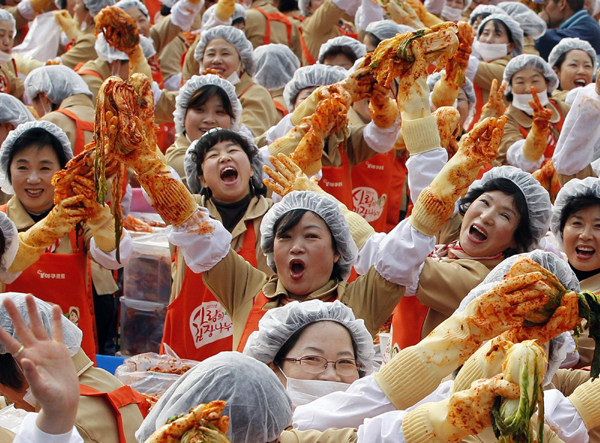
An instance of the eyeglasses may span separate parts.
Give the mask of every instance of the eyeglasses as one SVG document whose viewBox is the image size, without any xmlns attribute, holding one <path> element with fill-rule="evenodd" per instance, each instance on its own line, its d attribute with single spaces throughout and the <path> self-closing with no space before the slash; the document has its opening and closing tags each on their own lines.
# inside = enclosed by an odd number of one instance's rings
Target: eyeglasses
<svg viewBox="0 0 600 443">
<path fill-rule="evenodd" d="M 331 363 L 334 367 L 334 369 L 340 376 L 349 376 L 356 375 L 358 368 L 363 366 L 354 359 L 348 358 L 342 358 L 335 361 L 329 361 L 325 358 L 321 356 L 314 356 L 310 355 L 299 358 L 284 358 L 283 361 L 289 361 L 303 365 L 305 372 L 312 374 L 320 374 L 324 372 Z"/>
</svg>

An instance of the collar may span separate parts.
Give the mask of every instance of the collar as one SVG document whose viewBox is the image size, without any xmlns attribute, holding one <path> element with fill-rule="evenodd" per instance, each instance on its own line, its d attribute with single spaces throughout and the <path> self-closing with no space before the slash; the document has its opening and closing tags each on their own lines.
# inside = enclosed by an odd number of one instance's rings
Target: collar
<svg viewBox="0 0 600 443">
<path fill-rule="evenodd" d="M 284 88 L 283 88 L 271 91 L 270 92 L 272 97 L 274 98 L 279 97 L 283 97 L 283 94 Z"/>
<path fill-rule="evenodd" d="M 10 214 L 10 219 L 15 225 L 18 231 L 23 231 L 28 229 L 36 223 L 34 221 L 25 209 L 19 199 L 14 195 L 7 204 L 7 214 Z"/>
<path fill-rule="evenodd" d="M 516 108 L 510 103 L 507 114 L 514 118 L 518 124 L 524 128 L 528 129 L 532 127 L 533 122 L 532 117 L 528 115 L 524 112 Z M 545 108 L 550 109 L 554 112 L 553 113 L 549 123 L 557 124 L 560 120 L 560 115 L 558 111 L 551 101 Z"/>
<path fill-rule="evenodd" d="M 332 298 L 336 297 L 339 284 L 337 281 L 333 280 L 328 281 L 324 286 L 305 297 L 299 298 L 290 298 L 289 293 L 281 283 L 276 275 L 270 277 L 263 289 L 263 293 L 268 300 L 277 301 L 279 306 L 284 305 L 291 301 L 306 301 L 315 299 L 319 299 L 323 301 L 332 301 Z"/>
<path fill-rule="evenodd" d="M 240 82 L 236 86 L 235 84 L 236 95 L 239 97 L 244 92 L 245 92 L 248 87 L 254 84 L 252 78 L 246 73 L 248 72 L 244 72 L 240 78 Z"/>
<path fill-rule="evenodd" d="M 263 216 L 269 209 L 272 205 L 272 201 L 262 196 L 254 196 L 251 200 L 243 217 L 233 230 L 231 234 L 233 238 L 237 238 L 241 234 L 246 231 L 246 222 L 255 220 Z M 212 217 L 220 221 L 222 221 L 218 211 L 212 200 L 202 196 L 199 204 L 207 209 Z"/>
<path fill-rule="evenodd" d="M 185 148 L 185 149 L 187 153 L 187 148 L 189 148 L 191 144 L 186 134 L 182 132 L 176 139 L 174 143 L 177 148 Z"/>
<path fill-rule="evenodd" d="M 77 372 L 78 377 L 82 375 L 86 370 L 93 366 L 93 362 L 90 360 L 81 348 L 72 358 L 73 363 Z"/>
<path fill-rule="evenodd" d="M 580 288 L 582 291 L 585 290 L 596 292 L 600 291 L 600 273 L 599 273 L 594 276 L 585 279 L 580 281 Z"/>
<path fill-rule="evenodd" d="M 64 99 L 61 103 L 58 109 L 64 109 L 75 106 L 83 106 L 93 108 L 94 106 L 92 100 L 87 95 L 83 94 L 75 94 Z"/>
<path fill-rule="evenodd" d="M 564 29 L 569 27 L 570 26 L 575 24 L 581 20 L 589 15 L 587 11 L 588 10 L 583 9 L 575 13 L 561 24 L 558 29 Z"/>
</svg>

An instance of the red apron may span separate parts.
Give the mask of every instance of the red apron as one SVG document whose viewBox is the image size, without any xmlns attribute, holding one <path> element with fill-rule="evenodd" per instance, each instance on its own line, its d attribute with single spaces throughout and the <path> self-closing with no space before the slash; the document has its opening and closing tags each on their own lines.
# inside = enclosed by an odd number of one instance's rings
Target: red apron
<svg viewBox="0 0 600 443">
<path fill-rule="evenodd" d="M 379 154 L 353 167 L 351 171 L 352 194 L 353 204 L 353 211 L 361 215 L 378 232 L 383 232 L 386 228 L 388 205 L 391 188 L 395 154 L 393 150 L 385 154 Z"/>
<path fill-rule="evenodd" d="M 554 100 L 550 99 L 550 103 L 555 107 L 559 115 L 560 119 L 556 124 L 550 122 L 550 130 L 548 134 L 547 145 L 544 154 L 544 159 L 551 159 L 558 141 L 558 140 L 554 135 L 552 129 L 557 128 L 559 135 L 562 129 L 564 122 L 564 117 L 559 108 L 557 104 Z M 520 126 L 520 131 L 523 137 L 526 139 L 530 130 Z"/>
<path fill-rule="evenodd" d="M 12 292 L 31 293 L 35 296 L 47 302 L 59 305 L 63 313 L 79 327 L 83 333 L 82 348 L 90 359 L 95 362 L 95 356 L 97 351 L 95 322 L 93 298 L 91 284 L 91 273 L 90 264 L 83 246 L 83 238 L 77 245 L 75 232 L 73 231 L 69 234 L 74 253 L 68 254 L 62 254 L 47 252 L 43 253 L 38 261 L 23 271 L 13 283 L 6 285 L 5 292 Z"/>
<path fill-rule="evenodd" d="M 182 286 L 177 298 L 168 306 L 165 322 L 162 342 L 167 344 L 182 358 L 201 361 L 223 351 L 231 351 L 233 347 L 233 327 L 232 320 L 222 306 L 205 286 L 202 279 L 202 273 L 194 273 L 187 266 L 186 268 Z M 255 267 L 257 266 L 256 257 L 256 238 L 253 221 L 246 222 L 247 228 L 242 247 L 238 253 Z"/>
<path fill-rule="evenodd" d="M 266 19 L 267 23 L 266 24 L 265 34 L 263 42 L 263 46 L 271 43 L 270 37 L 271 33 L 271 20 L 284 23 L 286 27 L 288 45 L 291 45 L 292 24 L 288 17 L 280 13 L 268 13 L 263 9 L 259 7 L 254 8 L 259 11 Z"/>
<path fill-rule="evenodd" d="M 248 318 L 246 322 L 244 330 L 241 338 L 237 348 L 237 352 L 243 352 L 244 348 L 249 337 L 254 331 L 258 331 L 259 327 L 258 328 L 259 322 L 265 314 L 266 314 L 267 310 L 263 309 L 265 305 L 269 303 L 270 300 L 261 291 L 254 300 L 252 308 Z"/>
<path fill-rule="evenodd" d="M 129 386 L 126 385 L 107 393 L 85 385 L 80 385 L 80 396 L 97 397 L 102 397 L 111 407 L 117 420 L 119 433 L 119 443 L 127 443 L 127 441 L 124 433 L 122 417 L 120 409 L 123 407 L 136 403 L 143 417 L 146 417 L 148 410 L 147 402 L 144 396 L 133 389 Z"/>
<path fill-rule="evenodd" d="M 322 177 L 318 185 L 326 192 L 334 197 L 345 205 L 351 210 L 353 209 L 352 184 L 352 178 L 348 158 L 346 153 L 342 151 L 343 142 L 338 147 L 342 156 L 342 164 L 336 167 L 330 166 L 326 166 L 322 167 Z"/>
<path fill-rule="evenodd" d="M 76 156 L 84 150 L 85 142 L 85 131 L 94 133 L 94 122 L 86 121 L 79 118 L 76 114 L 71 111 L 67 109 L 59 109 L 55 112 L 61 113 L 72 119 L 75 123 L 76 127 L 76 140 L 75 145 L 73 148 L 73 155 Z"/>
<path fill-rule="evenodd" d="M 423 325 L 429 309 L 430 308 L 419 302 L 416 296 L 408 297 L 404 296 L 394 310 L 392 319 L 391 342 L 392 347 L 396 346 L 400 347 L 396 351 L 415 345 L 421 340 L 421 336 Z"/>
</svg>

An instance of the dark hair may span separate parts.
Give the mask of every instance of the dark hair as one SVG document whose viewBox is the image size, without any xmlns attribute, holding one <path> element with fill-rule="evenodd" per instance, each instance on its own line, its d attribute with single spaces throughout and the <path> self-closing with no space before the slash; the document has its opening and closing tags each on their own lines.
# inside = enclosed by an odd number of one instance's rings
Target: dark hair
<svg viewBox="0 0 600 443">
<path fill-rule="evenodd" d="M 204 85 L 195 91 L 190 98 L 187 104 L 187 109 L 196 109 L 202 106 L 211 98 L 216 95 L 221 99 L 223 106 L 225 112 L 229 115 L 231 119 L 235 119 L 235 116 L 232 104 L 226 92 L 218 86 L 214 85 Z"/>
<path fill-rule="evenodd" d="M 240 23 L 246 23 L 246 19 L 243 17 L 239 17 L 232 21 L 232 25 L 230 26 L 234 26 Z"/>
<path fill-rule="evenodd" d="M 202 164 L 208 151 L 217 144 L 226 141 L 230 141 L 240 146 L 246 154 L 254 170 L 254 173 L 250 181 L 250 192 L 256 195 L 266 196 L 266 186 L 262 183 L 260 174 L 254 167 L 255 159 L 258 154 L 257 148 L 237 132 L 232 130 L 219 128 L 220 129 L 210 131 L 201 137 L 195 145 L 195 150 L 191 152 L 192 159 L 197 165 L 197 171 L 199 177 L 203 175 Z M 211 197 L 209 188 L 202 187 L 201 194 L 209 198 Z"/>
<path fill-rule="evenodd" d="M 583 9 L 584 7 L 584 0 L 567 0 L 567 5 L 568 3 L 569 7 L 574 13 L 579 11 Z M 558 3 L 558 0 L 552 0 L 555 2 L 553 3 Z"/>
<path fill-rule="evenodd" d="M 3 232 L 0 229 L 0 257 L 1 257 L 6 253 L 7 247 L 6 240 Z"/>
<path fill-rule="evenodd" d="M 509 257 L 516 254 L 531 251 L 536 242 L 531 231 L 529 212 L 527 201 L 521 189 L 513 182 L 505 178 L 496 178 L 489 181 L 482 186 L 470 190 L 461 201 L 459 208 L 460 214 L 464 216 L 472 202 L 476 201 L 483 193 L 494 191 L 499 191 L 513 198 L 514 204 L 520 216 L 520 221 L 518 226 L 514 233 L 514 239 L 517 245 L 516 248 L 509 248 L 503 252 L 504 257 Z"/>
<path fill-rule="evenodd" d="M 560 224 L 560 232 L 562 237 L 563 230 L 569 217 L 578 212 L 593 206 L 600 206 L 600 199 L 591 192 L 584 195 L 575 197 L 570 199 L 564 207 L 561 213 Z"/>
<path fill-rule="evenodd" d="M 35 148 L 38 152 L 44 147 L 49 146 L 52 148 L 57 156 L 57 157 L 62 170 L 64 168 L 68 160 L 65 154 L 63 146 L 57 138 L 46 130 L 42 128 L 34 128 L 27 130 L 17 138 L 10 153 L 8 165 L 9 165 L 8 175 L 11 182 L 10 166 L 15 155 L 29 148 Z"/>
<path fill-rule="evenodd" d="M 305 325 L 296 331 L 284 344 L 277 353 L 274 359 L 274 364 L 280 368 L 282 367 L 284 360 L 287 356 L 292 348 L 295 346 L 305 329 L 316 322 L 314 322 Z M 354 359 L 356 360 L 358 355 L 357 348 L 354 338 L 348 329 L 344 326 L 350 335 L 351 341 L 352 343 Z M 363 369 L 359 367 L 358 370 L 359 378 L 363 378 L 366 374 Z M 331 321 L 338 324 L 342 326 L 341 323 L 336 322 L 333 320 L 321 320 L 324 321 Z"/>
<path fill-rule="evenodd" d="M 281 13 L 297 11 L 298 9 L 298 1 L 296 0 L 281 0 L 279 3 L 278 8 Z"/>
<path fill-rule="evenodd" d="M 0 385 L 5 386 L 15 391 L 19 392 L 23 391 L 25 380 L 24 374 L 18 366 L 16 361 L 11 354 L 8 353 L 4 354 L 0 354 Z"/>
<path fill-rule="evenodd" d="M 369 37 L 371 43 L 376 47 L 380 44 L 382 40 L 380 39 L 374 34 L 370 32 L 366 32 L 366 34 L 365 35 Z"/>
<path fill-rule="evenodd" d="M 287 231 L 296 226 L 307 212 L 312 212 L 306 209 L 295 209 L 286 213 L 278 220 L 276 222 L 274 226 L 275 237 L 281 236 Z M 334 265 L 330 278 L 339 281 L 343 280 L 342 271 L 337 261 Z M 329 231 L 331 237 L 332 247 L 335 252 L 339 252 L 337 249 L 337 244 L 335 239 L 330 230 Z M 313 212 L 313 213 L 323 220 L 319 215 Z"/>
<path fill-rule="evenodd" d="M 327 50 L 323 56 L 323 61 L 330 57 L 334 57 L 340 54 L 345 56 L 353 63 L 358 59 L 357 55 L 347 46 L 333 46 Z"/>
</svg>

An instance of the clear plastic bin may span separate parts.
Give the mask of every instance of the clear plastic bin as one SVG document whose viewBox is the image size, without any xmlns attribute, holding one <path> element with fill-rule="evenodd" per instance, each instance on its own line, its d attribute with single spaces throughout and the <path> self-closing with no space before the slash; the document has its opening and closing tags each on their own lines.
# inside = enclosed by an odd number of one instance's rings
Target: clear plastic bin
<svg viewBox="0 0 600 443">
<path fill-rule="evenodd" d="M 165 304 L 138 300 L 134 300 L 123 297 L 120 301 L 120 336 L 121 340 L 120 349 L 121 354 L 126 355 L 135 355 L 150 352 L 159 352 L 160 345 L 163 333 L 163 328 L 167 310 Z"/>
<path fill-rule="evenodd" d="M 124 271 L 124 296 L 130 299 L 164 303 L 168 303 L 170 297 L 171 281 L 171 257 L 168 240 L 164 233 L 153 233 L 151 234 L 139 234 L 133 237 L 133 252 L 131 258 Z"/>
</svg>

